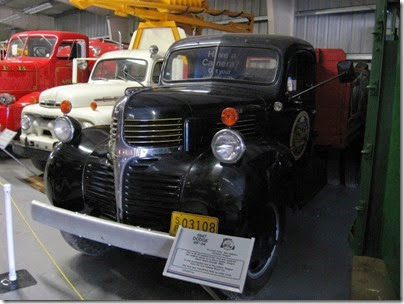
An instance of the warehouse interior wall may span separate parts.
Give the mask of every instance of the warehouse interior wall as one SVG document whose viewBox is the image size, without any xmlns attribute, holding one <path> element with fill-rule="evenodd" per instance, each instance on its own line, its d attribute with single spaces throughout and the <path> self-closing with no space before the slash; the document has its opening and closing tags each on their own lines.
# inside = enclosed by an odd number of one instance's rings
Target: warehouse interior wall
<svg viewBox="0 0 404 304">
<path fill-rule="evenodd" d="M 321 48 L 342 48 L 347 54 L 353 54 L 362 55 L 362 57 L 369 56 L 372 52 L 373 39 L 372 32 L 374 27 L 375 13 L 375 0 L 335 0 L 331 1 L 319 0 L 296 0 L 295 15 L 294 36 L 305 40 L 311 43 L 314 47 Z"/>
<path fill-rule="evenodd" d="M 267 6 L 268 10 L 268 29 L 269 33 L 273 34 L 282 35 L 293 36 L 294 22 L 295 0 L 268 0 Z"/>
<path fill-rule="evenodd" d="M 55 18 L 39 14 L 32 15 L 30 14 L 23 14 L 20 18 L 11 22 L 11 24 L 0 24 L 0 41 L 9 39 L 12 34 L 23 31 L 28 30 L 48 30 L 54 28 L 54 19 Z M 13 15 L 18 14 L 19 10 L 6 7 L 2 6 L 0 10 L 0 19 Z"/>
<path fill-rule="evenodd" d="M 111 32 L 112 40 L 117 41 L 119 41 L 119 33 L 117 32 L 121 32 L 122 38 L 122 42 L 126 42 L 129 43 L 131 38 L 131 24 L 128 19 L 133 19 L 133 17 L 123 18 L 124 17 L 112 16 L 108 18 L 110 18 L 111 28 Z"/>
</svg>

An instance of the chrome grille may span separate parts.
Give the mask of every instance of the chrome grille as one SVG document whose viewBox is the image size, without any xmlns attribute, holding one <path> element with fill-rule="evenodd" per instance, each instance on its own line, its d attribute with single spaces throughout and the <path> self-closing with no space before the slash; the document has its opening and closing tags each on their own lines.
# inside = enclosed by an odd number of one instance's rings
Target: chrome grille
<svg viewBox="0 0 404 304">
<path fill-rule="evenodd" d="M 122 190 L 123 194 L 123 221 L 128 224 L 141 226 L 147 228 L 168 232 L 170 224 L 171 214 L 173 210 L 179 210 L 179 203 L 181 188 L 181 176 L 158 173 L 154 172 L 148 173 L 147 169 L 151 162 L 158 160 L 156 159 L 144 160 L 140 161 L 132 161 L 126 168 L 124 175 L 124 182 Z"/>
<path fill-rule="evenodd" d="M 250 138 L 256 135 L 257 133 L 257 122 L 255 117 L 246 117 L 237 121 L 237 123 L 233 126 L 230 128 L 239 131 L 246 138 Z M 228 128 L 221 122 L 220 121 L 217 125 L 216 131 L 218 131 L 224 128 Z"/>
<path fill-rule="evenodd" d="M 166 147 L 173 146 L 178 146 L 182 144 L 183 138 L 183 120 L 180 118 L 167 118 L 165 119 L 145 120 L 125 119 L 124 124 L 124 137 L 127 143 L 131 145 L 141 146 L 156 147 L 162 146 Z"/>
<path fill-rule="evenodd" d="M 116 208 L 115 197 L 114 178 L 113 165 L 105 159 L 91 156 L 86 166 L 84 173 L 84 198 L 89 206 L 94 207 L 95 215 L 112 220 L 116 220 Z"/>
<path fill-rule="evenodd" d="M 117 118 L 114 117 L 111 122 L 110 127 L 110 147 L 112 147 L 116 140 L 117 132 Z"/>
<path fill-rule="evenodd" d="M 40 106 L 45 107 L 52 108 L 56 107 L 60 107 L 61 102 L 57 102 L 54 100 L 43 100 L 39 102 Z"/>
</svg>

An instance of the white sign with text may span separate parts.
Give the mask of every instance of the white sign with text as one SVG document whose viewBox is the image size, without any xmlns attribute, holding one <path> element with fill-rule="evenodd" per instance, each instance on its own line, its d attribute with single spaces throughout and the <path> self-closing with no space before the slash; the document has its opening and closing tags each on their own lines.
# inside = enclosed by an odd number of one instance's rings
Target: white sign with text
<svg viewBox="0 0 404 304">
<path fill-rule="evenodd" d="M 184 228 L 180 226 L 166 263 L 163 275 L 181 280 L 240 293 L 242 293 L 244 286 L 251 256 L 255 238 L 249 239 L 206 232 Z"/>
<path fill-rule="evenodd" d="M 8 129 L 4 129 L 3 132 L 0 133 L 0 149 L 4 149 L 3 150 L 8 146 L 12 139 L 16 136 L 17 132 L 12 131 Z"/>
</svg>

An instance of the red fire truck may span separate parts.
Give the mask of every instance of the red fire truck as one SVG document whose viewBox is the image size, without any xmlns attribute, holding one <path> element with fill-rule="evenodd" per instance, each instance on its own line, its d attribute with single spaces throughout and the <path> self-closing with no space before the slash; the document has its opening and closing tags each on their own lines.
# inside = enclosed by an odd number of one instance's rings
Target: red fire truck
<svg viewBox="0 0 404 304">
<path fill-rule="evenodd" d="M 98 57 L 107 51 L 118 50 L 119 44 L 98 39 L 89 40 L 87 36 L 72 32 L 50 31 L 30 31 L 15 34 L 10 38 L 4 60 L 0 61 L 0 131 L 6 128 L 15 131 L 19 131 L 22 107 L 38 102 L 41 91 L 53 87 L 72 83 L 72 62 L 74 58 Z M 78 66 L 78 82 L 87 82 L 93 63 L 84 62 Z"/>
</svg>

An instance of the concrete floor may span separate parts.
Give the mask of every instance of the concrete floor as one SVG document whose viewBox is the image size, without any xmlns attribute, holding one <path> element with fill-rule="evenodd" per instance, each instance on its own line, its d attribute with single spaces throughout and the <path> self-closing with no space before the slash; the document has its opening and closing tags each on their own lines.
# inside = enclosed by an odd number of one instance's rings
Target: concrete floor
<svg viewBox="0 0 404 304">
<path fill-rule="evenodd" d="M 287 212 L 287 228 L 278 264 L 269 283 L 255 298 L 259 300 L 350 300 L 352 257 L 347 240 L 348 233 L 355 217 L 354 205 L 359 195 L 358 189 L 351 189 L 340 186 L 326 186 L 312 201 L 301 210 Z M 110 256 L 103 258 L 96 258 L 83 255 L 70 248 L 64 241 L 58 231 L 35 222 L 30 218 L 29 203 L 33 199 L 48 203 L 45 195 L 25 184 L 21 179 L 31 176 L 29 172 L 10 159 L 0 159 L 0 183 L 9 182 L 12 186 L 12 196 L 25 217 L 54 259 L 83 297 L 87 300 L 207 300 L 211 298 L 200 286 L 168 278 L 162 276 L 165 260 L 149 257 L 118 249 L 114 250 Z M 39 244 L 14 207 L 13 210 L 16 262 L 16 269 L 26 269 L 37 281 L 36 285 L 1 294 L 0 300 L 79 300 L 78 296 L 63 278 Z M 3 193 L 1 189 L 0 198 L 0 274 L 8 272 Z M 21 160 L 25 164 L 35 171 L 29 160 Z"/>
</svg>

